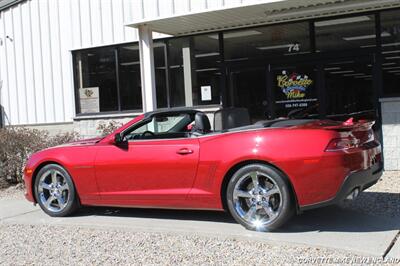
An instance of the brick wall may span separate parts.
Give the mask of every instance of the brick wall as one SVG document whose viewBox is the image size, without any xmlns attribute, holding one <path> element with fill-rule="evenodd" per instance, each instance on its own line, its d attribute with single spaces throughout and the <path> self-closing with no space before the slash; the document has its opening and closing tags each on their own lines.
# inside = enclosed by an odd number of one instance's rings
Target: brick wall
<svg viewBox="0 0 400 266">
<path fill-rule="evenodd" d="M 400 170 L 400 97 L 395 98 L 384 98 L 380 99 L 382 112 L 382 124 L 384 153 L 385 165 L 385 170 Z"/>
</svg>

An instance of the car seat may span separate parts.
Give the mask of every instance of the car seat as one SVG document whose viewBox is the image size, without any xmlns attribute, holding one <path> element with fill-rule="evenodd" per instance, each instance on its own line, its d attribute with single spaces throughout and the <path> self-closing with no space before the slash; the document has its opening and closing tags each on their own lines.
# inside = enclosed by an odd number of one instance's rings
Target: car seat
<svg viewBox="0 0 400 266">
<path fill-rule="evenodd" d="M 195 114 L 195 122 L 192 128 L 191 133 L 194 135 L 202 135 L 211 132 L 211 125 L 209 120 L 206 114 L 201 112 L 199 112 Z"/>
</svg>

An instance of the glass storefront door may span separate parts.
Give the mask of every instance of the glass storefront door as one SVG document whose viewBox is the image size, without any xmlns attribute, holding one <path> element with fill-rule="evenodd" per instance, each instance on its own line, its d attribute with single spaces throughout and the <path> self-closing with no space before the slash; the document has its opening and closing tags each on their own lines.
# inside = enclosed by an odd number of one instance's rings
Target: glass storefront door
<svg viewBox="0 0 400 266">
<path fill-rule="evenodd" d="M 318 114 L 319 109 L 319 105 L 317 87 L 317 68 L 313 65 L 305 64 L 303 65 L 294 63 L 277 66 L 273 66 L 271 69 L 270 76 L 271 82 L 268 83 L 272 86 L 270 89 L 274 98 L 273 102 L 274 106 L 273 111 L 275 117 L 287 117 L 301 110 L 307 110 L 308 115 Z"/>
<path fill-rule="evenodd" d="M 244 107 L 248 109 L 253 122 L 261 120 L 267 119 L 269 115 L 267 109 L 268 104 L 267 93 L 267 67 L 255 67 L 253 68 L 229 68 L 230 98 L 231 106 L 236 107 Z"/>
</svg>

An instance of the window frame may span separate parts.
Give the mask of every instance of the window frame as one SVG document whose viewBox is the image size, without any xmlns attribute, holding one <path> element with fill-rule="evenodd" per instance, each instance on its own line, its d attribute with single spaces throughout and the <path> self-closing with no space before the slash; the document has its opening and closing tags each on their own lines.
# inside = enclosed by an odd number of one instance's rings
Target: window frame
<svg viewBox="0 0 400 266">
<path fill-rule="evenodd" d="M 119 57 L 119 48 L 123 46 L 128 45 L 124 43 L 125 44 L 111 45 L 92 48 L 82 49 L 71 51 L 72 55 L 73 71 L 74 80 L 73 84 L 74 84 L 75 108 L 75 115 L 78 119 L 80 117 L 91 116 L 99 116 L 116 114 L 141 113 L 144 109 L 136 109 L 122 110 L 121 107 L 120 77 L 119 72 L 120 74 Z M 80 71 L 76 68 L 77 62 L 77 53 L 84 52 L 95 51 L 98 49 L 105 49 L 109 48 L 114 51 L 115 61 L 116 84 L 117 92 L 117 111 L 108 111 L 92 113 L 81 113 L 79 93 L 79 76 L 78 71 Z M 135 44 L 135 42 L 129 44 Z"/>
</svg>

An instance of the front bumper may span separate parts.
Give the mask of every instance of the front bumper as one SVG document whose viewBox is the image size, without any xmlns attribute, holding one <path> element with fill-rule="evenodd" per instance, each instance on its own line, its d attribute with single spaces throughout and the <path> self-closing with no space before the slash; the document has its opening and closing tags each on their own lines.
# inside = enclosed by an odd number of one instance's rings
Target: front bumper
<svg viewBox="0 0 400 266">
<path fill-rule="evenodd" d="M 27 171 L 27 168 L 25 168 L 23 177 L 25 186 L 25 198 L 29 201 L 35 203 L 35 201 L 32 189 L 32 179 L 33 171 Z"/>
<path fill-rule="evenodd" d="M 302 211 L 313 209 L 330 205 L 339 203 L 345 200 L 348 195 L 357 188 L 361 191 L 365 190 L 373 185 L 378 182 L 378 181 L 382 175 L 383 171 L 383 162 L 379 161 L 372 166 L 366 170 L 356 171 L 349 174 L 345 179 L 340 189 L 334 198 L 330 199 L 330 200 L 310 205 L 300 206 L 299 210 Z"/>
</svg>

